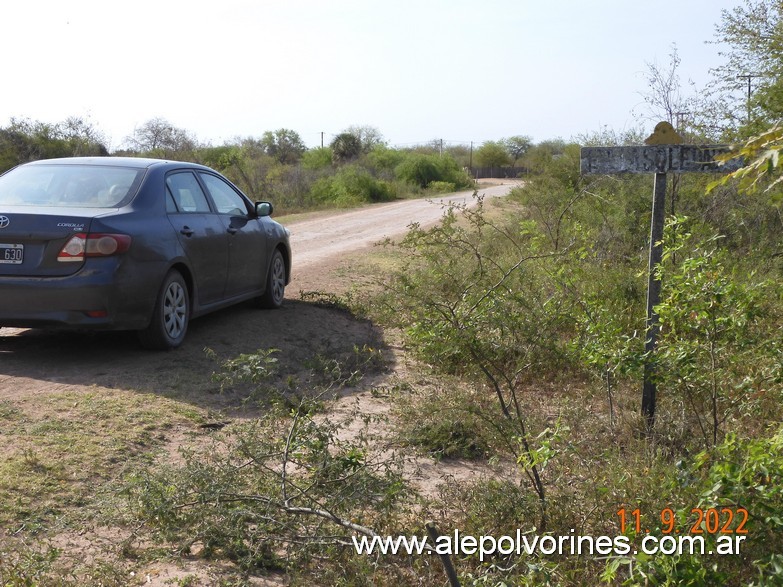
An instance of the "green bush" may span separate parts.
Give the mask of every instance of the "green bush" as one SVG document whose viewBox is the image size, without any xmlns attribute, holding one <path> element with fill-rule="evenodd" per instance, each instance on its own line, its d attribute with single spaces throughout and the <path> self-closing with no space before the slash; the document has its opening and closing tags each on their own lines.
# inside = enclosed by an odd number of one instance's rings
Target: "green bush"
<svg viewBox="0 0 783 587">
<path fill-rule="evenodd" d="M 380 171 L 393 171 L 405 158 L 405 153 L 399 150 L 389 148 L 383 145 L 377 145 L 367 154 L 367 163 L 373 168 Z"/>
<path fill-rule="evenodd" d="M 332 160 L 333 156 L 331 148 L 327 147 L 323 147 L 321 148 L 316 148 L 306 151 L 301 158 L 301 164 L 305 169 L 314 170 L 329 169 L 332 165 Z"/>
<path fill-rule="evenodd" d="M 412 348 L 425 360 L 450 373 L 484 377 L 482 364 L 499 373 L 509 371 L 511 379 L 526 380 L 535 370 L 555 370 L 568 353 L 563 335 L 571 329 L 572 320 L 567 306 L 570 302 L 563 297 L 545 267 L 548 254 L 540 250 L 540 237 L 532 232 L 499 222 L 489 221 L 481 205 L 475 210 L 450 211 L 439 226 L 426 230 L 414 227 L 400 244 L 406 258 L 404 268 L 396 275 L 390 291 L 395 292 L 395 299 L 389 303 L 395 308 L 395 321 L 407 331 Z"/>
<path fill-rule="evenodd" d="M 783 539 L 783 428 L 770 436 L 753 440 L 743 440 L 732 434 L 713 450 L 702 452 L 687 465 L 671 468 L 669 477 L 663 484 L 671 496 L 681 500 L 673 505 L 674 528 L 654 519 L 650 534 L 660 537 L 677 533 L 703 537 L 706 550 L 714 554 L 691 553 L 652 556 L 641 553 L 628 560 L 610 559 L 603 577 L 608 582 L 624 576 L 623 585 L 729 585 L 774 586 L 783 584 L 783 557 L 778 548 Z M 717 521 L 719 531 L 711 532 L 707 525 L 707 518 L 699 513 L 714 509 L 718 515 L 710 519 L 710 525 Z M 733 518 L 729 524 L 729 510 Z M 742 510 L 748 513 L 747 519 Z"/>
<path fill-rule="evenodd" d="M 656 372 L 664 417 L 659 434 L 673 434 L 678 445 L 689 448 L 697 438 L 705 445 L 716 445 L 727 431 L 742 429 L 746 434 L 762 431 L 753 423 L 759 416 L 776 417 L 780 412 L 777 403 L 781 389 L 781 357 L 778 326 L 780 319 L 770 284 L 752 273 L 744 272 L 741 279 L 730 267 L 731 260 L 718 248 L 721 238 L 713 237 L 700 242 L 690 234 L 687 218 L 669 220 L 664 235 L 664 256 L 657 272 L 662 282 L 662 299 L 656 309 L 660 322 L 660 334 L 655 354 Z"/>
<path fill-rule="evenodd" d="M 473 184 L 466 171 L 460 168 L 456 161 L 449 155 L 438 156 L 412 152 L 407 154 L 403 160 L 395 167 L 395 174 L 397 179 L 423 189 L 428 187 L 433 182 L 443 182 L 452 183 L 457 187 L 467 187 Z"/>
<path fill-rule="evenodd" d="M 428 186 L 427 191 L 434 194 L 449 193 L 456 191 L 457 187 L 454 183 L 442 181 L 432 181 Z"/>
<path fill-rule="evenodd" d="M 392 201 L 396 196 L 396 191 L 393 185 L 388 182 L 375 178 L 365 169 L 356 165 L 345 165 L 333 176 L 325 177 L 315 182 L 312 188 L 312 196 L 314 201 L 322 205 L 351 206 L 374 202 Z"/>
</svg>

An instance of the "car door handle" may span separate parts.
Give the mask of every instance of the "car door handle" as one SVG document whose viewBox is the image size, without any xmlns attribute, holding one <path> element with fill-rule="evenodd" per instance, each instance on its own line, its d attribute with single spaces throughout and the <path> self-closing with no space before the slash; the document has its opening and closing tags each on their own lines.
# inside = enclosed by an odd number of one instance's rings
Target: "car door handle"
<svg viewBox="0 0 783 587">
<path fill-rule="evenodd" d="M 194 230 L 187 226 L 184 226 L 180 231 L 180 233 L 187 237 L 191 237 L 194 233 Z"/>
<path fill-rule="evenodd" d="M 238 231 L 238 229 L 232 226 L 229 226 L 227 230 L 229 234 L 236 234 Z"/>
</svg>

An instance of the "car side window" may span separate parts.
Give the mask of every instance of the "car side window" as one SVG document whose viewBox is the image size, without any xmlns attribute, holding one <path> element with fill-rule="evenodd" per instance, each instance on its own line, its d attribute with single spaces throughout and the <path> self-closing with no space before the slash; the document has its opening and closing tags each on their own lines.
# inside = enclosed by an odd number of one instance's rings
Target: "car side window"
<svg viewBox="0 0 783 587">
<path fill-rule="evenodd" d="M 209 213 L 210 209 L 207 199 L 195 175 L 191 172 L 176 172 L 167 176 L 166 181 L 167 190 L 173 200 L 173 202 L 179 212 L 192 213 Z M 167 208 L 171 207 L 167 202 Z"/>
<path fill-rule="evenodd" d="M 171 214 L 172 213 L 176 213 L 180 211 L 177 206 L 170 188 L 167 185 L 166 194 L 166 212 Z"/>
<path fill-rule="evenodd" d="M 236 216 L 247 216 L 248 210 L 245 201 L 230 185 L 220 178 L 211 174 L 201 173 L 201 177 L 205 184 L 210 194 L 219 214 L 228 214 Z"/>
</svg>

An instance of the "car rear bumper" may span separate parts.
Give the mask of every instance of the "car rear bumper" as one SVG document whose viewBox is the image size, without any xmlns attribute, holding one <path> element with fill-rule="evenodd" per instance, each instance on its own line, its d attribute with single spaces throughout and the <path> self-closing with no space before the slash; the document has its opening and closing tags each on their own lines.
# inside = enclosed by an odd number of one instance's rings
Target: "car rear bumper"
<svg viewBox="0 0 783 587">
<path fill-rule="evenodd" d="M 156 294 L 155 288 L 143 287 L 148 280 L 125 274 L 120 258 L 91 259 L 75 274 L 64 277 L 32 277 L 0 276 L 0 326 L 43 328 L 140 329 L 146 327 L 151 316 Z"/>
</svg>

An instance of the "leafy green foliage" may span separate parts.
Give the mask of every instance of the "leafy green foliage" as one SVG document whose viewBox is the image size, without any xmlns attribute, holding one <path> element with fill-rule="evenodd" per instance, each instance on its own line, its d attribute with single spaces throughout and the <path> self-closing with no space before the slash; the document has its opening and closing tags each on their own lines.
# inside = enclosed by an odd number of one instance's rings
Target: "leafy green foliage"
<svg viewBox="0 0 783 587">
<path fill-rule="evenodd" d="M 254 353 L 243 353 L 236 357 L 222 362 L 220 371 L 213 374 L 213 380 L 220 384 L 221 391 L 241 383 L 248 383 L 258 387 L 264 384 L 278 373 L 278 359 L 272 355 L 279 353 L 279 349 L 260 349 Z M 205 354 L 212 359 L 217 359 L 216 354 L 210 349 L 205 349 Z"/>
<path fill-rule="evenodd" d="M 81 118 L 71 117 L 60 123 L 52 124 L 12 118 L 8 126 L 0 129 L 0 173 L 20 164 L 35 160 L 69 156 L 108 155 L 105 140 L 97 130 L 88 122 Z"/>
<path fill-rule="evenodd" d="M 553 334 L 563 328 L 566 317 L 556 289 L 546 274 L 536 268 L 536 261 L 548 255 L 540 251 L 538 237 L 525 228 L 492 223 L 484 215 L 480 202 L 476 209 L 450 210 L 440 226 L 427 230 L 414 227 L 400 244 L 408 260 L 393 285 L 398 290 L 394 306 L 415 347 L 425 359 L 455 373 L 483 374 L 483 369 L 470 358 L 486 357 L 495 369 L 511 368 L 514 381 L 543 364 L 556 364 L 563 350 Z M 548 330 L 541 331 L 542 324 L 547 324 Z"/>
<path fill-rule="evenodd" d="M 424 395 L 404 415 L 401 436 L 436 454 L 452 450 L 464 457 L 478 440 L 483 441 L 493 462 L 501 455 L 514 455 L 529 505 L 545 490 L 547 525 L 562 531 L 584 524 L 593 535 L 617 531 L 610 524 L 620 503 L 633 503 L 655 512 L 673 503 L 684 521 L 691 512 L 684 507 L 742 506 L 725 492 L 705 497 L 718 487 L 716 468 L 707 473 L 697 451 L 709 446 L 709 463 L 722 463 L 739 476 L 758 444 L 774 455 L 766 427 L 779 419 L 781 397 L 780 296 L 775 286 L 780 267 L 776 260 L 780 232 L 774 200 L 740 194 L 730 186 L 718 186 L 705 196 L 707 177 L 681 177 L 671 209 L 688 213 L 694 219 L 669 221 L 664 242 L 664 262 L 657 270 L 663 281 L 662 302 L 657 308 L 662 329 L 655 358 L 659 400 L 656 434 L 640 441 L 639 391 L 644 355 L 644 309 L 651 178 L 583 178 L 578 173 L 579 147 L 556 142 L 530 148 L 524 159 L 532 172 L 512 196 L 513 204 L 451 211 L 439 226 L 425 230 L 415 226 L 401 243 L 402 265 L 379 300 L 387 308 L 381 319 L 402 329 L 408 346 L 430 367 L 459 377 L 486 401 L 475 402 L 457 389 Z M 758 584 L 777 584 L 780 561 L 768 547 L 780 538 L 772 532 L 766 544 L 756 543 L 745 556 L 716 558 L 693 556 L 615 559 L 606 568 L 606 581 L 640 584 L 741 584 L 741 577 L 759 576 Z M 469 571 L 475 581 L 525 583 L 523 568 L 539 570 L 545 581 L 579 584 L 598 574 L 591 562 L 504 560 L 502 567 L 516 572 L 504 575 L 491 566 Z M 583 390 L 548 396 L 537 406 L 528 388 L 541 392 L 547 381 L 558 387 L 591 372 L 608 392 L 609 417 L 594 413 L 600 396 Z M 511 414 L 498 436 L 520 441 L 516 449 L 499 443 L 488 423 L 492 409 Z M 756 503 L 752 511 L 769 511 L 769 521 L 780 517 L 781 506 L 773 500 L 768 510 Z M 462 529 L 466 521 L 458 513 L 453 524 Z M 731 452 L 723 447 L 737 439 Z"/>
<path fill-rule="evenodd" d="M 763 186 L 766 193 L 775 190 L 783 179 L 779 169 L 781 162 L 780 153 L 783 148 L 783 126 L 777 125 L 757 136 L 751 138 L 735 151 L 722 158 L 726 160 L 736 157 L 742 158 L 748 163 L 737 171 L 725 175 L 708 186 L 708 190 L 736 181 L 739 190 L 745 193 L 754 192 Z M 780 200 L 779 194 L 776 199 Z"/>
<path fill-rule="evenodd" d="M 267 155 L 273 158 L 282 164 L 293 164 L 299 161 L 306 149 L 305 145 L 298 133 L 290 129 L 281 128 L 275 131 L 266 131 L 262 137 L 260 143 Z"/>
<path fill-rule="evenodd" d="M 630 570 L 622 585 L 714 585 L 718 584 L 762 586 L 780 585 L 783 578 L 783 561 L 775 546 L 783 542 L 783 493 L 780 481 L 783 476 L 783 430 L 779 430 L 768 437 L 742 440 L 734 434 L 728 435 L 721 444 L 696 456 L 690 464 L 673 469 L 664 483 L 686 506 L 674 505 L 675 527 L 679 534 L 690 533 L 704 540 L 705 550 L 714 554 L 690 553 L 651 556 L 641 553 L 629 560 L 613 559 L 608 562 L 605 578 L 616 576 L 621 567 Z M 719 512 L 719 532 L 709 532 L 706 519 L 699 520 L 697 509 L 705 512 L 711 508 Z M 671 532 L 663 532 L 664 527 L 660 520 L 653 520 L 650 534 L 660 537 Z M 733 513 L 746 510 L 750 517 Z M 725 510 L 732 511 L 731 523 Z M 729 546 L 732 554 L 715 555 L 728 551 Z M 702 532 L 691 533 L 694 527 Z"/>
<path fill-rule="evenodd" d="M 516 165 L 519 159 L 521 158 L 532 148 L 533 144 L 531 137 L 523 135 L 518 135 L 516 136 L 506 138 L 501 141 L 507 152 L 511 160 L 512 165 Z"/>
<path fill-rule="evenodd" d="M 310 170 L 315 170 L 328 169 L 332 164 L 333 155 L 331 148 L 327 147 L 308 149 L 302 156 L 301 160 L 303 168 Z"/>
<path fill-rule="evenodd" d="M 50 545 L 36 544 L 34 545 L 17 547 L 11 552 L 6 552 L 0 545 L 0 584 L 4 587 L 37 587 L 43 585 L 50 587 L 77 587 L 87 584 L 100 585 L 104 587 L 121 587 L 127 584 L 128 572 L 119 565 L 108 564 L 104 561 L 82 560 L 77 561 L 75 568 L 69 567 L 72 563 L 61 549 Z"/>
<path fill-rule="evenodd" d="M 477 149 L 474 156 L 477 164 L 482 167 L 500 167 L 511 164 L 512 160 L 505 145 L 497 141 L 486 141 L 482 146 Z"/>
<path fill-rule="evenodd" d="M 377 179 L 367 170 L 357 165 L 347 165 L 340 168 L 335 175 L 322 178 L 313 185 L 312 192 L 314 200 L 322 204 L 330 204 L 340 206 L 353 206 L 364 203 L 388 201 L 395 197 L 395 187 L 387 181 Z"/>
<path fill-rule="evenodd" d="M 362 145 L 360 137 L 350 132 L 344 132 L 335 136 L 330 145 L 333 158 L 333 163 L 337 165 L 348 163 L 358 158 L 362 152 Z"/>
<path fill-rule="evenodd" d="M 411 153 L 406 155 L 394 170 L 397 179 L 424 189 L 434 182 L 447 182 L 459 187 L 466 187 L 472 184 L 469 178 L 452 157 L 447 155 L 441 156 Z"/>
<path fill-rule="evenodd" d="M 406 154 L 402 151 L 396 149 L 392 149 L 382 145 L 376 145 L 368 154 L 368 161 L 371 166 L 377 170 L 393 173 L 396 167 L 406 158 Z"/>
<path fill-rule="evenodd" d="M 528 409 L 520 389 L 540 371 L 548 372 L 567 362 L 565 340 L 573 325 L 569 306 L 544 262 L 557 254 L 542 251 L 542 239 L 525 225 L 490 221 L 484 212 L 483 201 L 474 208 L 450 209 L 439 226 L 428 230 L 413 227 L 399 245 L 406 255 L 403 267 L 388 285 L 389 295 L 386 302 L 391 310 L 390 319 L 405 330 L 410 346 L 424 360 L 442 370 L 483 383 L 497 401 L 496 406 L 511 428 L 509 435 L 517 444 L 508 446 L 541 502 L 541 526 L 546 524 L 545 489 L 539 473 L 552 453 L 541 452 L 545 438 L 530 433 Z M 449 437 L 453 432 L 463 437 L 466 433 L 440 424 L 427 431 L 428 436 Z"/>
<path fill-rule="evenodd" d="M 663 284 L 662 301 L 656 308 L 660 319 L 661 332 L 655 357 L 661 386 L 669 398 L 677 398 L 678 405 L 687 406 L 693 425 L 683 433 L 688 437 L 698 435 L 707 443 L 716 444 L 728 419 L 744 414 L 757 414 L 767 395 L 778 387 L 780 358 L 776 330 L 768 327 L 769 322 L 778 323 L 779 318 L 766 313 L 763 300 L 768 297 L 769 284 L 758 280 L 752 273 L 740 281 L 727 269 L 724 256 L 717 251 L 717 238 L 710 239 L 683 255 L 677 265 L 670 266 L 671 257 L 685 249 L 692 237 L 683 218 L 669 221 L 665 234 L 666 241 L 663 264 L 658 267 L 658 275 Z"/>
<path fill-rule="evenodd" d="M 723 10 L 721 22 L 716 25 L 716 41 L 727 47 L 725 62 L 713 71 L 715 98 L 725 106 L 720 112 L 725 118 L 722 123 L 732 129 L 737 129 L 740 135 L 745 137 L 755 135 L 780 120 L 783 109 L 783 86 L 780 81 L 783 68 L 783 7 L 778 0 L 746 0 L 730 10 Z M 738 83 L 737 76 L 752 75 L 750 97 L 746 93 L 747 83 Z"/>
</svg>

